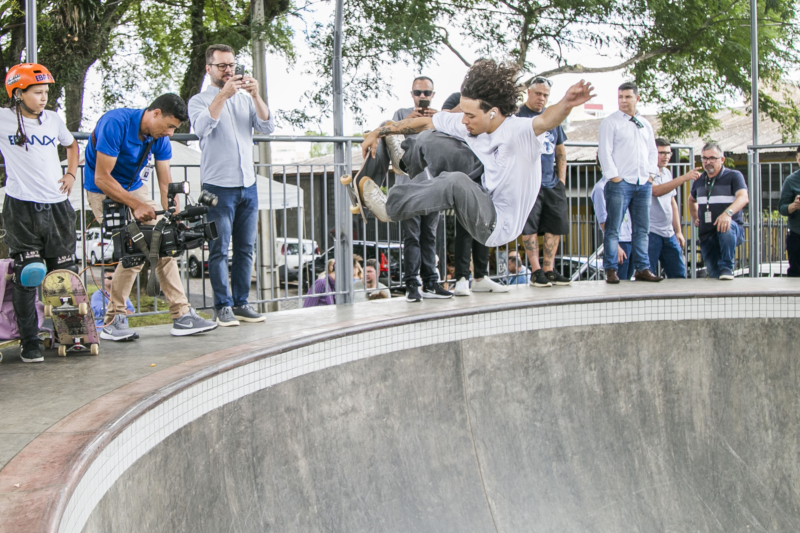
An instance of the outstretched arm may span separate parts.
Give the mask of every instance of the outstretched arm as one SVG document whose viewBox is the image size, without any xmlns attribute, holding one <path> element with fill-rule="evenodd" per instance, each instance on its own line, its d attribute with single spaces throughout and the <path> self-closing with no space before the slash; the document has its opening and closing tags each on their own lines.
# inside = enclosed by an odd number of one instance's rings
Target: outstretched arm
<svg viewBox="0 0 800 533">
<path fill-rule="evenodd" d="M 398 134 L 406 135 L 419 133 L 425 130 L 434 129 L 433 123 L 431 117 L 417 117 L 419 118 L 407 119 L 382 126 L 376 130 L 369 133 L 362 144 L 362 153 L 363 157 L 367 158 L 368 149 L 371 149 L 372 155 L 375 158 L 375 152 L 379 138 L 389 135 Z"/>
<path fill-rule="evenodd" d="M 534 118 L 532 122 L 535 135 L 537 136 L 550 130 L 561 124 L 567 117 L 573 108 L 586 102 L 597 95 L 592 94 L 593 86 L 588 82 L 582 80 L 569 88 L 563 99 L 556 104 L 547 108 L 542 114 Z"/>
</svg>

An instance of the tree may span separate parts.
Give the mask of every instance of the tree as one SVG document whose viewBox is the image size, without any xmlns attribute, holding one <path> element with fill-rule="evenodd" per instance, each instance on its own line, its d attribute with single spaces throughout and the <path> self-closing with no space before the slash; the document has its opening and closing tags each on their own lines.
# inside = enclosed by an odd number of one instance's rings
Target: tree
<svg viewBox="0 0 800 533">
<path fill-rule="evenodd" d="M 470 65 L 467 56 L 514 60 L 523 73 L 553 76 L 569 73 L 594 73 L 623 71 L 639 84 L 647 101 L 660 104 L 662 124 L 661 134 L 676 138 L 691 132 L 706 134 L 718 125 L 713 116 L 730 98 L 750 97 L 750 66 L 749 1 L 740 0 L 560 0 L 546 3 L 539 0 L 378 0 L 347 0 L 345 20 L 360 20 L 359 24 L 344 27 L 343 61 L 347 91 L 346 100 L 357 117 L 361 111 L 359 102 L 380 96 L 388 87 L 386 80 L 386 62 L 405 62 L 425 66 L 438 51 L 449 50 L 455 59 Z M 761 112 L 780 123 L 787 138 L 795 138 L 800 130 L 800 116 L 786 89 L 794 85 L 786 74 L 800 58 L 795 45 L 798 36 L 793 3 L 789 0 L 759 0 L 759 67 L 764 88 L 758 95 Z M 308 37 L 315 55 L 312 69 L 322 80 L 307 96 L 307 101 L 323 113 L 329 113 L 332 25 L 317 25 Z M 607 64 L 588 66 L 568 63 L 571 52 L 590 49 L 607 54 Z M 464 37 L 473 53 L 455 49 L 449 36 L 455 31 Z M 310 114 L 297 110 L 290 118 L 300 122 Z M 556 64 L 555 68 L 544 69 L 542 60 Z"/>
</svg>

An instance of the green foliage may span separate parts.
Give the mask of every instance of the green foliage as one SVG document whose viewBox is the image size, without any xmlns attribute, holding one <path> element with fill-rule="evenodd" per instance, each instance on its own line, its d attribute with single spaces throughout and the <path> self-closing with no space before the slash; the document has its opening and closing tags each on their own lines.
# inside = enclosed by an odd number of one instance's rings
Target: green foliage
<svg viewBox="0 0 800 533">
<path fill-rule="evenodd" d="M 478 57 L 511 58 L 519 64 L 522 73 L 552 76 L 567 73 L 584 73 L 589 80 L 592 73 L 622 71 L 639 83 L 645 102 L 658 104 L 662 111 L 660 135 L 677 139 L 693 132 L 704 135 L 720 126 L 714 115 L 731 100 L 750 96 L 750 54 L 749 3 L 739 0 L 558 0 L 546 4 L 536 0 L 348 0 L 345 4 L 342 57 L 346 103 L 359 120 L 362 114 L 361 102 L 381 97 L 391 91 L 391 77 L 386 65 L 398 62 L 426 67 L 436 52 L 449 49 L 454 53 L 451 59 L 469 63 L 464 54 L 453 47 L 448 37 L 456 31 L 466 39 L 473 59 Z M 761 112 L 780 124 L 786 140 L 795 139 L 800 132 L 800 113 L 789 96 L 795 85 L 786 75 L 800 60 L 795 44 L 799 38 L 792 0 L 759 0 L 759 65 L 763 89 L 758 94 Z M 309 70 L 318 77 L 317 85 L 303 96 L 308 106 L 286 113 L 285 119 L 302 124 L 312 116 L 317 121 L 331 113 L 333 29 L 331 24 L 314 26 L 306 35 L 314 54 Z M 589 50 L 608 55 L 608 66 L 568 64 L 569 53 Z M 558 66 L 543 73 L 543 60 Z"/>
<path fill-rule="evenodd" d="M 314 158 L 326 155 L 332 154 L 334 150 L 334 146 L 333 143 L 313 143 L 310 149 L 309 157 Z M 307 131 L 303 134 L 306 136 L 326 136 L 327 134 L 323 132 L 313 131 Z"/>
</svg>

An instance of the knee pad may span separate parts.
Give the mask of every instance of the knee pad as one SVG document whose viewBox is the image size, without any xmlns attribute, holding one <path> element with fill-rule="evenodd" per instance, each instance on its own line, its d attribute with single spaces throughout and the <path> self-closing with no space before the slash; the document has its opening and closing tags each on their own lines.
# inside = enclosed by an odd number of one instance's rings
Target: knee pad
<svg viewBox="0 0 800 533">
<path fill-rule="evenodd" d="M 55 270 L 68 270 L 73 272 L 77 274 L 79 271 L 78 266 L 75 264 L 73 256 L 69 255 L 65 256 L 61 256 L 56 258 L 47 258 L 46 261 L 48 271 Z"/>
<path fill-rule="evenodd" d="M 33 251 L 28 252 L 22 252 L 14 256 L 14 272 L 16 283 L 23 287 L 36 287 L 41 284 L 47 272 L 46 266 L 39 252 Z"/>
</svg>

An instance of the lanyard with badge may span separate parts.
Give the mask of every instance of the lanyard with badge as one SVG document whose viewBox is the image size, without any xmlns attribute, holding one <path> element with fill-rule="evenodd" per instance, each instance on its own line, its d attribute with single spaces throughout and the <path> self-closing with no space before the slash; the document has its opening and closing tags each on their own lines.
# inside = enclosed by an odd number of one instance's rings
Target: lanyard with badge
<svg viewBox="0 0 800 533">
<path fill-rule="evenodd" d="M 712 224 L 712 215 L 710 209 L 710 203 L 712 191 L 716 180 L 719 174 L 713 178 L 711 178 L 711 182 L 709 186 L 709 178 L 706 173 L 706 187 L 707 201 L 705 213 L 704 217 L 705 223 Z"/>
</svg>

